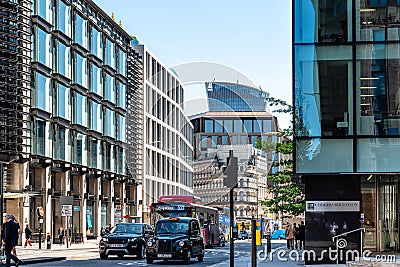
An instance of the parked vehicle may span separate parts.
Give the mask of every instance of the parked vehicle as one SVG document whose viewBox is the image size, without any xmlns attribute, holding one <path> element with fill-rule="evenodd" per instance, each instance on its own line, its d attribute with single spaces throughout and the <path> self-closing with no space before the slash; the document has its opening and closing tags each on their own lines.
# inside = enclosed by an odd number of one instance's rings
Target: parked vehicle
<svg viewBox="0 0 400 267">
<path fill-rule="evenodd" d="M 148 224 L 136 223 L 120 223 L 115 226 L 109 233 L 102 237 L 99 243 L 99 253 L 101 259 L 107 259 L 109 255 L 116 255 L 121 258 L 125 255 L 136 255 L 140 259 L 145 258 L 146 246 L 148 240 L 154 236 L 154 232 L 152 227 Z"/>
<path fill-rule="evenodd" d="M 242 231 L 241 229 L 238 235 L 238 239 L 240 240 L 241 239 L 245 240 L 243 239 L 247 239 L 249 238 L 248 233 L 247 231 L 242 229 Z"/>
<path fill-rule="evenodd" d="M 271 238 L 274 239 L 285 239 L 286 237 L 286 230 L 284 229 L 277 229 L 279 230 L 275 230 L 272 234 L 271 232 Z"/>
<path fill-rule="evenodd" d="M 166 261 L 171 260 L 182 260 L 187 264 L 190 262 L 191 258 L 197 257 L 199 262 L 203 261 L 204 257 L 204 243 L 203 238 L 200 232 L 200 226 L 198 220 L 194 218 L 184 217 L 173 217 L 169 218 L 163 218 L 158 221 L 155 228 L 155 236 L 147 242 L 146 256 L 147 256 L 146 260 L 149 265 L 156 260 L 162 260 Z"/>
</svg>

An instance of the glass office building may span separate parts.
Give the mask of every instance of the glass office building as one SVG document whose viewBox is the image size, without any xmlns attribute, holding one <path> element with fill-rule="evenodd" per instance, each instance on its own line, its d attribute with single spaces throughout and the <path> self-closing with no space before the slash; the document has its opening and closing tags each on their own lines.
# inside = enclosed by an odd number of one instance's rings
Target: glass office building
<svg viewBox="0 0 400 267">
<path fill-rule="evenodd" d="M 251 218 L 264 213 L 259 205 L 260 201 L 268 198 L 267 189 L 267 173 L 278 171 L 277 167 L 272 167 L 272 161 L 278 162 L 281 155 L 272 151 L 267 153 L 255 148 L 257 141 L 261 140 L 271 142 L 278 142 L 279 138 L 276 133 L 280 131 L 277 118 L 271 114 L 266 100 L 268 93 L 260 89 L 234 82 L 205 82 L 204 87 L 206 91 L 208 108 L 206 112 L 190 116 L 194 129 L 194 135 L 193 142 L 195 159 L 194 164 L 194 193 L 201 198 L 203 203 L 215 206 L 225 207 L 229 206 L 229 188 L 223 185 L 222 166 L 226 166 L 226 160 L 230 149 L 238 159 L 238 186 L 235 190 L 235 199 L 234 216 L 239 223 L 244 222 L 249 229 Z M 271 213 L 263 216 L 269 219 L 275 219 Z"/>
<path fill-rule="evenodd" d="M 85 238 L 98 237 L 101 226 L 120 222 L 125 215 L 142 217 L 138 207 L 137 184 L 141 179 L 141 168 L 142 140 L 136 129 L 142 129 L 142 81 L 140 77 L 143 68 L 141 56 L 131 48 L 132 37 L 91 0 L 37 0 L 31 1 L 18 0 L 0 2 L 0 38 L 1 42 L 0 65 L 0 162 L 4 168 L 4 212 L 15 214 L 19 222 L 29 223 L 35 231 L 40 227 L 55 239 L 58 226 L 71 227 Z M 72 197 L 69 223 L 61 211 L 62 198 L 66 196 Z M 41 226 L 35 214 L 37 207 L 44 207 L 44 219 Z"/>
<path fill-rule="evenodd" d="M 307 211 L 306 218 L 308 233 L 315 233 L 306 237 L 310 248 L 314 248 L 317 240 L 321 244 L 330 238 L 314 223 L 324 221 L 328 225 L 334 221 L 341 226 L 345 220 L 352 230 L 364 225 L 367 230 L 364 237 L 363 248 L 377 251 L 396 250 L 400 248 L 398 227 L 400 218 L 398 193 L 399 187 L 399 159 L 397 155 L 400 150 L 399 84 L 400 50 L 400 2 L 387 0 L 295 0 L 293 4 L 293 64 L 294 72 L 293 87 L 295 114 L 296 148 L 295 172 L 303 177 L 306 187 L 306 200 L 310 203 L 314 201 L 355 201 L 359 208 L 346 212 L 335 210 L 323 212 Z M 360 240 L 349 240 L 349 245 L 359 246 Z"/>
</svg>

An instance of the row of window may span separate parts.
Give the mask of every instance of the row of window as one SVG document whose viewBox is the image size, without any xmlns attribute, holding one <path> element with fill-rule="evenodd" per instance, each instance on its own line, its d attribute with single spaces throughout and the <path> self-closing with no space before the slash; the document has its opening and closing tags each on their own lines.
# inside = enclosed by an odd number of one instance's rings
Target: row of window
<svg viewBox="0 0 400 267">
<path fill-rule="evenodd" d="M 41 119 L 35 119 L 33 123 L 32 152 L 34 154 L 72 163 L 121 174 L 125 174 L 125 164 L 126 160 L 125 155 L 125 149 L 123 148 L 89 136 L 64 127 L 60 125 L 56 125 Z"/>
<path fill-rule="evenodd" d="M 56 82 L 54 89 L 50 87 L 51 79 L 37 72 L 35 74 L 35 86 L 36 90 L 33 91 L 33 96 L 32 107 L 41 109 L 47 112 L 72 122 L 74 124 L 78 124 L 85 127 L 116 139 L 125 143 L 126 138 L 125 131 L 126 127 L 125 122 L 126 121 L 125 116 L 97 102 L 78 92 L 72 91 L 70 88 Z"/>
<path fill-rule="evenodd" d="M 77 52 L 72 53 L 73 64 L 71 61 L 71 48 L 60 42 L 55 40 L 54 47 L 54 51 L 55 59 L 53 71 L 71 79 L 71 69 L 73 75 L 72 82 L 80 85 L 85 88 L 122 108 L 126 108 L 126 85 L 118 79 L 98 66 L 94 63 L 90 62 L 83 56 Z M 36 29 L 36 39 L 35 48 L 32 52 L 33 61 L 39 62 L 47 66 L 52 66 L 52 59 L 50 51 L 51 47 L 50 35 L 46 33 L 38 26 Z"/>
<path fill-rule="evenodd" d="M 270 120 L 241 119 L 231 120 L 233 119 L 226 120 L 222 120 L 204 119 L 204 127 L 199 127 L 200 125 L 198 123 L 194 122 L 195 129 L 195 133 L 201 132 L 208 133 L 251 133 L 272 132 L 272 121 Z"/>
<path fill-rule="evenodd" d="M 160 177 L 163 179 L 173 182 L 179 183 L 192 188 L 193 182 L 193 174 L 190 169 L 183 164 L 179 161 L 157 152 L 153 150 L 147 149 L 146 156 L 147 167 L 145 175 L 156 177 Z"/>
<path fill-rule="evenodd" d="M 400 40 L 400 0 L 391 1 L 385 0 L 337 0 L 333 1 L 327 0 L 297 0 L 293 2 L 294 7 L 295 43 L 338 43 L 351 42 L 352 40 L 361 41 L 396 41 Z M 352 2 L 355 2 L 355 23 L 353 23 L 352 12 Z M 352 36 L 353 30 L 354 26 L 356 37 Z"/>
<path fill-rule="evenodd" d="M 72 12 L 71 7 L 62 0 L 49 0 L 34 0 L 34 14 L 39 16 L 48 22 L 55 23 L 55 29 L 63 33 L 68 37 L 72 38 L 73 42 L 78 44 L 88 50 L 99 59 L 122 75 L 126 77 L 126 53 L 121 49 L 116 49 L 116 44 L 107 37 L 95 27 L 88 22 L 89 21 L 77 11 Z M 40 43 L 44 47 L 40 47 L 37 51 L 44 50 L 49 51 L 46 47 L 46 41 L 50 41 L 50 34 L 44 37 L 42 32 L 39 37 L 36 37 L 36 44 Z"/>
</svg>

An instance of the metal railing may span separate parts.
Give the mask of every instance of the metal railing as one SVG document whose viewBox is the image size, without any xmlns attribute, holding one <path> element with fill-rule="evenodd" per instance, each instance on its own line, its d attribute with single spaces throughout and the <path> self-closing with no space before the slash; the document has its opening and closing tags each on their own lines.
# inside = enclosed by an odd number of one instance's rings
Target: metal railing
<svg viewBox="0 0 400 267">
<path fill-rule="evenodd" d="M 365 232 L 365 228 L 363 227 L 356 229 L 336 235 L 332 237 L 332 242 L 335 242 L 336 246 L 337 254 L 337 258 L 336 256 L 337 265 L 339 262 L 339 257 L 338 238 L 342 236 L 347 236 L 347 234 L 349 234 L 360 231 L 360 238 L 361 236 L 360 243 L 360 257 L 362 257 L 363 253 L 363 233 Z M 335 241 L 336 238 L 336 243 Z"/>
</svg>

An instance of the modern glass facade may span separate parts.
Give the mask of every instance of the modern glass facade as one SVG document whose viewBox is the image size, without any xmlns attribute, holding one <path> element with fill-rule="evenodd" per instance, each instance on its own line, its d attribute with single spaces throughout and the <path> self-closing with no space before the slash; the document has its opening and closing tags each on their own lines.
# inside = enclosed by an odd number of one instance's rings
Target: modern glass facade
<svg viewBox="0 0 400 267">
<path fill-rule="evenodd" d="M 209 111 L 205 114 L 191 119 L 194 129 L 195 136 L 194 141 L 195 159 L 205 154 L 209 148 L 215 148 L 219 145 L 240 145 L 253 144 L 255 147 L 257 140 L 272 141 L 272 137 L 265 134 L 271 132 L 277 132 L 279 129 L 276 118 L 269 112 L 266 98 L 268 94 L 260 89 L 234 83 L 209 82 L 204 85 L 207 91 Z"/>
<path fill-rule="evenodd" d="M 353 197 L 360 202 L 361 208 L 357 215 L 364 214 L 366 231 L 363 246 L 371 250 L 399 250 L 399 234 L 397 228 L 400 217 L 398 213 L 399 201 L 397 195 L 399 189 L 398 176 L 400 162 L 396 156 L 400 149 L 399 91 L 400 41 L 400 6 L 398 1 L 376 0 L 339 0 L 335 1 L 323 0 L 295 0 L 293 4 L 293 30 L 294 95 L 296 144 L 295 169 L 296 173 L 302 176 L 306 184 L 319 183 L 321 192 L 325 192 L 326 182 L 342 183 L 344 179 L 353 179 L 358 183 L 357 192 L 353 192 Z M 345 195 L 347 189 L 339 189 L 343 192 L 336 196 L 337 200 L 350 200 Z M 305 215 L 310 220 L 315 219 L 315 214 L 311 212 Z M 328 221 L 335 217 L 325 213 L 324 220 Z M 360 227 L 360 222 L 354 221 L 352 228 Z M 311 177 L 317 173 L 320 180 Z M 319 199 L 305 199 L 308 200 L 323 200 L 322 194 Z"/>
</svg>

